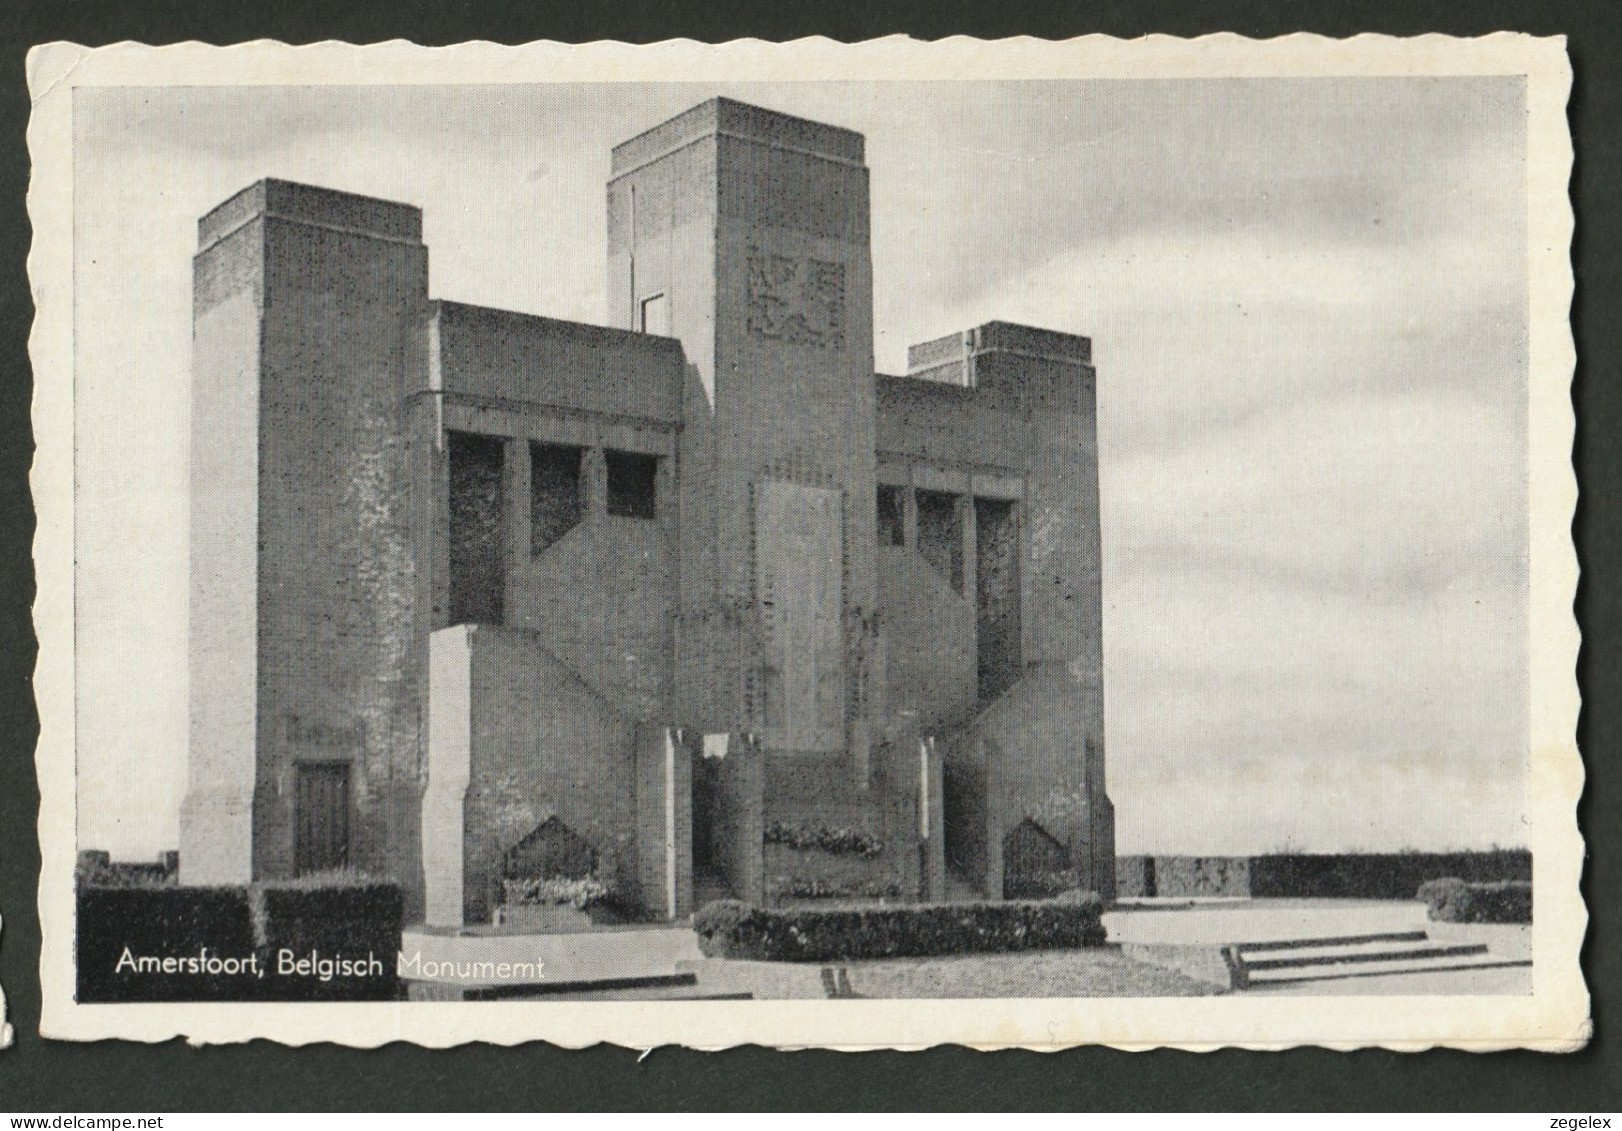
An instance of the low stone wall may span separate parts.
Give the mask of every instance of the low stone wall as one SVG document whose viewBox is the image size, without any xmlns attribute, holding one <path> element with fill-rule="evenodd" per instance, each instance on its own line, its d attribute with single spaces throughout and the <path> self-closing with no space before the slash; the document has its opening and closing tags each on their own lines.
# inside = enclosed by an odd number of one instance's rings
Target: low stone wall
<svg viewBox="0 0 1622 1131">
<path fill-rule="evenodd" d="M 1157 888 L 1153 857 L 1143 855 L 1117 856 L 1116 867 L 1117 899 L 1132 899 L 1153 896 Z"/>
<path fill-rule="evenodd" d="M 1243 898 L 1251 895 L 1250 870 L 1251 857 L 1152 856 L 1133 855 L 1116 857 L 1117 898 L 1170 897 L 1216 897 Z"/>
<path fill-rule="evenodd" d="M 1524 850 L 1499 850 L 1482 852 L 1358 854 L 1331 855 L 1297 854 L 1256 857 L 1251 860 L 1250 894 L 1255 897 L 1343 897 L 1389 899 L 1415 899 L 1420 885 L 1432 880 L 1456 876 L 1471 884 L 1532 879 L 1531 854 Z"/>
<path fill-rule="evenodd" d="M 1252 894 L 1250 860 L 1243 857 L 1215 857 L 1172 856 L 1156 858 L 1154 868 L 1156 894 L 1165 895 L 1215 897 L 1244 897 Z"/>
</svg>

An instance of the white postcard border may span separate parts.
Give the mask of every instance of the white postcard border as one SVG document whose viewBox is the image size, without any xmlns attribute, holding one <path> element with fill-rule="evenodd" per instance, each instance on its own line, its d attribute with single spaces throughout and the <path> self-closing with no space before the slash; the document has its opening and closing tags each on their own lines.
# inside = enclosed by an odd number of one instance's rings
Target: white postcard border
<svg viewBox="0 0 1622 1131">
<path fill-rule="evenodd" d="M 1574 813 L 1585 773 L 1576 746 L 1578 632 L 1573 613 L 1578 568 L 1569 528 L 1578 495 L 1572 465 L 1571 211 L 1567 189 L 1573 157 L 1565 113 L 1572 78 L 1563 40 L 1502 33 L 1477 39 L 1289 36 L 1260 42 L 1223 34 L 1186 41 L 1172 38 L 920 42 L 898 37 L 849 46 L 830 41 L 560 45 L 423 47 L 397 42 L 357 47 L 337 43 L 80 47 L 54 43 L 29 55 L 32 248 L 28 266 L 37 315 L 33 330 L 36 538 L 40 810 L 43 1034 L 54 1039 L 222 1042 L 253 1040 L 371 1046 L 402 1040 L 428 1046 L 544 1040 L 573 1048 L 604 1041 L 641 1049 L 671 1043 L 711 1049 L 751 1042 L 786 1047 L 919 1048 L 940 1044 L 1049 1049 L 1096 1042 L 1124 1048 L 1316 1045 L 1416 1049 L 1438 1045 L 1480 1050 L 1520 1046 L 1556 1051 L 1580 1048 L 1590 1033 L 1588 994 L 1577 959 L 1588 919 L 1578 889 L 1584 848 Z M 1527 796 L 1539 911 L 1533 927 L 1534 992 L 1530 997 L 1089 999 L 934 1001 L 783 1001 L 80 1005 L 73 1002 L 74 748 L 72 370 L 72 90 L 90 86 L 742 80 L 909 80 L 1410 74 L 1527 76 L 1530 299 L 1531 756 Z"/>
</svg>

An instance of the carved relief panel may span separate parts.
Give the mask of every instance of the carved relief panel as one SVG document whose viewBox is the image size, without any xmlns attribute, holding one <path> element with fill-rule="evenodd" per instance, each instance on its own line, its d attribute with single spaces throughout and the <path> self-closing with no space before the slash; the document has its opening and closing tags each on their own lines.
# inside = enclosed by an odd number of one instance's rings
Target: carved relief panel
<svg viewBox="0 0 1622 1131">
<path fill-rule="evenodd" d="M 748 259 L 747 330 L 753 336 L 791 344 L 837 349 L 845 344 L 845 265 L 807 257 L 794 257 L 751 248 Z"/>
<path fill-rule="evenodd" d="M 844 749 L 843 496 L 839 490 L 762 479 L 756 492 L 755 588 L 762 629 L 766 688 L 765 705 L 766 740 L 774 748 L 799 751 Z"/>
</svg>

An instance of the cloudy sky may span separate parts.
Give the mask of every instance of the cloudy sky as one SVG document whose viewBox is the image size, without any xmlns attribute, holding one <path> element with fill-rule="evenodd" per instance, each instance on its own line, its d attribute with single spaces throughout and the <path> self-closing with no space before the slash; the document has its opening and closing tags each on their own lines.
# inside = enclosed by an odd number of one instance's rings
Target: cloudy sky
<svg viewBox="0 0 1622 1131">
<path fill-rule="evenodd" d="M 1520 79 L 1422 79 L 487 87 L 80 89 L 75 106 L 75 272 L 79 575 L 77 579 L 81 844 L 139 857 L 174 845 L 184 783 L 190 268 L 197 216 L 257 178 L 280 176 L 422 205 L 434 296 L 597 323 L 603 316 L 604 187 L 610 146 L 713 94 L 724 94 L 863 131 L 871 170 L 878 369 L 903 372 L 906 345 L 999 317 L 1092 336 L 1098 371 L 1103 507 L 1108 772 L 1122 851 L 1201 852 L 1523 844 L 1521 779 L 1527 756 L 1525 91 Z"/>
</svg>

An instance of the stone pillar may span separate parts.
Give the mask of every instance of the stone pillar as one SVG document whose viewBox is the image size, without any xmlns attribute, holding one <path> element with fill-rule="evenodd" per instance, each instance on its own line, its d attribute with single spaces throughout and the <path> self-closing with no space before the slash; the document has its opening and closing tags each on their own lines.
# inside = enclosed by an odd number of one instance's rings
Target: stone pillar
<svg viewBox="0 0 1622 1131">
<path fill-rule="evenodd" d="M 980 763 L 983 768 L 985 787 L 985 862 L 984 889 L 988 899 L 1004 899 L 1004 839 L 1013 824 L 1002 810 L 1006 804 L 1002 776 L 1004 769 L 1002 753 L 997 744 L 983 736 L 978 737 Z"/>
<path fill-rule="evenodd" d="M 581 487 L 583 498 L 583 512 L 588 518 L 605 514 L 607 505 L 607 477 L 606 456 L 603 448 L 594 446 L 585 449 L 582 458 Z"/>
<path fill-rule="evenodd" d="M 639 726 L 637 734 L 637 841 L 638 877 L 647 911 L 669 921 L 689 912 L 692 905 L 692 883 L 691 762 L 694 752 L 682 732 L 666 727 Z"/>
<path fill-rule="evenodd" d="M 1085 864 L 1088 873 L 1083 878 L 1083 888 L 1097 892 L 1106 902 L 1113 902 L 1117 896 L 1115 862 L 1115 827 L 1113 803 L 1107 795 L 1102 752 L 1090 737 L 1085 746 L 1089 804 L 1087 814 L 1087 856 L 1085 861 L 1075 861 L 1078 868 Z"/>
<path fill-rule="evenodd" d="M 918 513 L 915 487 L 910 484 L 901 489 L 903 508 L 902 520 L 903 524 L 903 542 L 906 548 L 918 551 Z"/>
<path fill-rule="evenodd" d="M 959 525 L 961 533 L 963 572 L 963 595 L 972 607 L 978 608 L 978 582 L 977 529 L 973 490 L 958 498 Z"/>
<path fill-rule="evenodd" d="M 258 563 L 264 278 L 267 269 L 263 220 L 241 225 L 230 201 L 201 222 L 193 288 L 190 585 L 190 671 L 188 785 L 178 824 L 182 884 L 241 884 L 253 879 L 254 805 L 260 744 L 258 648 Z"/>
<path fill-rule="evenodd" d="M 664 728 L 662 745 L 665 792 L 664 830 L 666 850 L 664 877 L 667 918 L 673 920 L 693 910 L 692 862 L 693 858 L 691 809 L 692 771 L 690 751 L 682 740 L 680 732 L 672 728 Z"/>
<path fill-rule="evenodd" d="M 924 875 L 923 896 L 931 903 L 945 900 L 946 883 L 944 809 L 944 759 L 933 735 L 920 739 L 920 831 L 923 842 L 922 867 Z"/>
<path fill-rule="evenodd" d="M 663 856 L 664 904 L 668 919 L 674 919 L 678 913 L 677 816 L 676 744 L 673 732 L 668 728 L 663 728 L 660 754 L 662 754 Z"/>
<path fill-rule="evenodd" d="M 720 843 L 722 868 L 736 898 L 759 905 L 765 902 L 764 835 L 765 831 L 763 751 L 758 740 L 752 735 L 732 734 L 729 738 L 727 752 L 721 764 L 722 785 L 718 819 L 721 823 Z"/>
<path fill-rule="evenodd" d="M 531 478 L 532 470 L 528 440 L 523 438 L 507 438 L 505 445 L 503 474 L 504 518 L 506 525 L 507 560 L 505 608 L 509 624 L 514 622 L 521 603 L 518 586 L 531 557 Z"/>
<path fill-rule="evenodd" d="M 433 632 L 429 640 L 428 772 L 421 817 L 426 922 L 431 926 L 460 927 L 464 922 L 465 892 L 465 804 L 471 773 L 472 713 L 471 626 L 459 625 Z"/>
<path fill-rule="evenodd" d="M 861 715 L 857 715 L 850 721 L 848 742 L 851 750 L 852 771 L 857 791 L 864 795 L 869 789 L 871 784 L 872 768 L 872 727 L 869 719 Z"/>
</svg>

